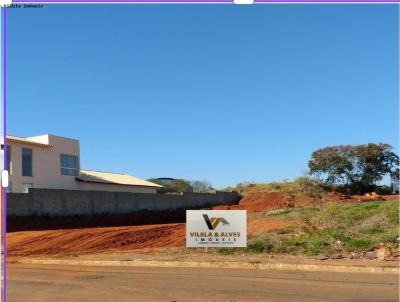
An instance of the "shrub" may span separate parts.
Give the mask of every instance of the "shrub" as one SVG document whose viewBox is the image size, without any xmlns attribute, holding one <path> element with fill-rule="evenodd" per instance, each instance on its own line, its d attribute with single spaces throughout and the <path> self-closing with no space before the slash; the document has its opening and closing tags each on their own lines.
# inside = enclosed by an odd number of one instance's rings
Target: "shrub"
<svg viewBox="0 0 400 302">
<path fill-rule="evenodd" d="M 268 245 L 263 241 L 260 240 L 249 244 L 248 245 L 246 249 L 246 250 L 250 252 L 261 253 L 265 251 L 266 250 L 271 250 L 272 246 L 270 245 Z"/>
</svg>

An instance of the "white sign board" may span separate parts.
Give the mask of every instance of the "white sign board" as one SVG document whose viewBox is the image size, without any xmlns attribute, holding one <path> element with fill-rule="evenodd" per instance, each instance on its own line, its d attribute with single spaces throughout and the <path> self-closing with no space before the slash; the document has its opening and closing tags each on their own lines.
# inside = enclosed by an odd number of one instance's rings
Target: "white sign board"
<svg viewBox="0 0 400 302">
<path fill-rule="evenodd" d="M 247 212 L 244 210 L 186 210 L 186 247 L 247 247 Z"/>
</svg>

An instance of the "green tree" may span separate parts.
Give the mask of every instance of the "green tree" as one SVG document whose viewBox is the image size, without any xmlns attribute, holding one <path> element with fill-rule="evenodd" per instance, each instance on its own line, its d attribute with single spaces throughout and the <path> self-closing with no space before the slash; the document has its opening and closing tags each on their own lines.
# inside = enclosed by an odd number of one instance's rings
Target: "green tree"
<svg viewBox="0 0 400 302">
<path fill-rule="evenodd" d="M 148 179 L 148 181 L 161 185 L 164 187 L 157 189 L 158 193 L 178 193 L 193 192 L 193 188 L 191 186 L 189 182 L 183 179 L 160 179 L 155 178 L 151 179 Z"/>
<path fill-rule="evenodd" d="M 311 174 L 316 174 L 323 179 L 325 183 L 340 185 L 349 189 L 351 193 L 365 193 L 373 190 L 377 187 L 377 183 L 382 180 L 385 175 L 395 177 L 399 164 L 399 156 L 392 151 L 392 146 L 388 144 L 378 144 L 368 143 L 370 144 L 351 146 L 352 145 L 340 146 L 332 146 L 319 149 L 312 153 L 311 159 L 308 164 Z"/>
<path fill-rule="evenodd" d="M 193 192 L 198 193 L 209 193 L 213 191 L 214 190 L 210 182 L 203 180 L 193 180 L 195 181 L 190 181 L 190 184 L 193 189 Z"/>
</svg>

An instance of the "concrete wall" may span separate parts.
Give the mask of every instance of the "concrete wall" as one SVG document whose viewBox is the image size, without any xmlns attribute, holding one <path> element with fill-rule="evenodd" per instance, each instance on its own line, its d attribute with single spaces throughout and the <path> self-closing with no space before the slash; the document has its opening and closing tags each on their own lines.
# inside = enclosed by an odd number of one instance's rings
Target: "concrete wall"
<svg viewBox="0 0 400 302">
<path fill-rule="evenodd" d="M 31 189 L 28 194 L 12 193 L 7 193 L 7 216 L 68 216 L 85 215 L 108 214 L 122 214 L 131 213 L 143 210 L 158 211 L 173 209 L 190 209 L 215 205 L 226 204 L 234 204 L 238 203 L 238 196 L 237 192 L 219 192 L 212 194 L 187 193 L 180 195 L 158 194 L 150 194 L 119 192 L 92 191 L 56 190 L 46 189 Z"/>
</svg>

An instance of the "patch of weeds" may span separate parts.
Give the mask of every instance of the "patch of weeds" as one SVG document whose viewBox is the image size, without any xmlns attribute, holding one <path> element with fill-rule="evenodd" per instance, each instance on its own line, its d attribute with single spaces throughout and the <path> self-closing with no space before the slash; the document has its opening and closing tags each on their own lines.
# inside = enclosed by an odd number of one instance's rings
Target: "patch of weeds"
<svg viewBox="0 0 400 302">
<path fill-rule="evenodd" d="M 399 235 L 399 203 L 390 201 L 358 203 L 346 204 L 332 203 L 324 204 L 320 208 L 310 207 L 296 207 L 272 212 L 269 216 L 279 216 L 279 219 L 302 219 L 302 224 L 280 229 L 268 230 L 261 236 L 252 239 L 250 245 L 243 251 L 259 253 L 267 252 L 316 255 L 322 253 L 353 252 L 362 252 L 367 251 L 377 244 L 390 242 L 397 243 L 396 239 Z M 266 213 L 262 213 L 261 219 L 266 218 Z"/>
<path fill-rule="evenodd" d="M 368 218 L 379 213 L 382 207 L 382 202 L 368 202 L 368 203 L 353 205 L 348 205 L 344 208 L 343 215 L 346 223 L 350 224 L 350 223 L 354 224 L 357 222 Z"/>
<path fill-rule="evenodd" d="M 374 234 L 383 233 L 384 231 L 384 229 L 380 227 L 369 226 L 371 227 L 367 227 L 360 230 L 360 233 L 365 234 Z"/>
<path fill-rule="evenodd" d="M 397 241 L 396 238 L 399 237 L 399 230 L 398 228 L 394 228 L 396 229 L 387 230 L 383 233 L 379 234 L 377 234 L 370 239 L 377 243 L 382 242 L 395 242 Z"/>
<path fill-rule="evenodd" d="M 275 233 L 279 235 L 290 234 L 291 234 L 295 232 L 295 228 L 291 227 L 285 227 L 287 228 L 282 228 L 274 229 Z"/>
<path fill-rule="evenodd" d="M 395 224 L 399 224 L 399 218 L 400 220 L 399 213 L 399 203 L 397 202 L 390 202 L 386 204 L 385 204 L 383 208 L 383 211 L 386 215 L 390 223 Z"/>
<path fill-rule="evenodd" d="M 316 207 L 307 207 L 301 206 L 299 207 L 298 208 L 298 213 L 304 216 L 310 216 L 320 211 L 320 208 Z"/>
<path fill-rule="evenodd" d="M 305 245 L 304 239 L 296 237 L 292 237 L 294 238 L 283 238 L 280 243 L 279 250 L 279 252 L 290 253 L 296 252 L 300 250 L 303 250 Z"/>
<path fill-rule="evenodd" d="M 293 210 L 290 208 L 285 208 L 281 209 L 277 209 L 269 211 L 264 214 L 266 216 L 276 216 L 285 215 L 291 212 Z"/>
<path fill-rule="evenodd" d="M 334 228 L 330 229 L 327 229 L 323 231 L 326 235 L 327 235 L 333 240 L 339 240 L 343 242 L 345 242 L 351 239 L 352 238 L 348 235 L 342 230 L 338 228 Z"/>
<path fill-rule="evenodd" d="M 264 214 L 264 216 L 273 217 L 277 217 L 285 216 L 285 218 L 292 219 L 301 219 L 312 216 L 314 214 L 319 211 L 320 211 L 320 209 L 316 207 L 309 207 L 299 206 L 297 207 L 272 210 Z"/>
<path fill-rule="evenodd" d="M 330 239 L 327 235 L 316 234 L 310 238 L 306 243 L 305 247 L 307 255 L 308 254 L 313 255 L 317 255 L 330 249 Z"/>
<path fill-rule="evenodd" d="M 230 248 L 219 248 L 218 251 L 219 254 L 226 255 L 230 255 L 234 253 L 234 249 Z"/>
<path fill-rule="evenodd" d="M 301 227 L 302 231 L 306 233 L 307 234 L 313 234 L 318 231 L 318 223 L 313 219 L 309 217 L 303 219 L 303 223 Z"/>
<path fill-rule="evenodd" d="M 369 202 L 364 204 L 361 206 L 365 208 L 364 209 L 368 210 L 372 210 L 380 208 L 382 204 L 381 202 Z"/>
<path fill-rule="evenodd" d="M 372 247 L 372 246 L 374 243 L 372 240 L 363 238 L 351 238 L 347 243 L 347 245 L 349 249 L 358 251 L 367 250 Z"/>
<path fill-rule="evenodd" d="M 266 244 L 266 242 L 264 241 L 259 240 L 252 243 L 249 243 L 246 249 L 246 251 L 256 253 L 261 253 L 265 251 L 269 251 L 271 248 L 271 246 Z"/>
</svg>

